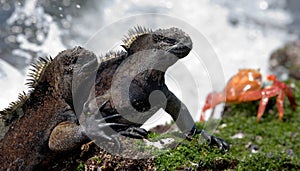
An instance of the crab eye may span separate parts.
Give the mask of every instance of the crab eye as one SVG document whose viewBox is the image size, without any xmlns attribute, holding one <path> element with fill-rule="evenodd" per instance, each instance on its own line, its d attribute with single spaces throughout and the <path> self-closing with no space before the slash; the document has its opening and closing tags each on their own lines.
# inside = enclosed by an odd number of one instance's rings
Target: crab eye
<svg viewBox="0 0 300 171">
<path fill-rule="evenodd" d="M 259 84 L 262 84 L 262 78 L 260 77 L 255 77 L 255 82 Z"/>
<path fill-rule="evenodd" d="M 163 40 L 164 38 L 164 36 L 155 34 L 153 34 L 153 41 L 158 42 Z"/>
</svg>

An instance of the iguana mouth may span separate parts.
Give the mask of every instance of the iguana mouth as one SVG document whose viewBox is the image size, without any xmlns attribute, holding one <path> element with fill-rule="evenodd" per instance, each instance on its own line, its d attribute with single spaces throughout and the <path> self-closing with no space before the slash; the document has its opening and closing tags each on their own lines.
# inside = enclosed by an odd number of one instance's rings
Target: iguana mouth
<svg viewBox="0 0 300 171">
<path fill-rule="evenodd" d="M 169 48 L 171 49 L 167 50 L 169 52 L 180 58 L 182 58 L 188 55 L 191 49 L 191 48 L 181 43 L 177 44 Z"/>
</svg>

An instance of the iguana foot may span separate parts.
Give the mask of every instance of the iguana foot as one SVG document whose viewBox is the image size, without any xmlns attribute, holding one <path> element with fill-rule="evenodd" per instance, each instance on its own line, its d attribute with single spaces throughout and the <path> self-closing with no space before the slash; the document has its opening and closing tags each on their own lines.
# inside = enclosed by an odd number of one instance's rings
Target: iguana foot
<svg viewBox="0 0 300 171">
<path fill-rule="evenodd" d="M 208 133 L 204 130 L 200 130 L 195 127 L 193 127 L 191 131 L 185 134 L 185 135 L 188 140 L 191 140 L 194 135 L 199 134 L 208 142 L 208 145 L 212 146 L 217 145 L 219 149 L 224 151 L 226 152 L 228 151 L 230 147 L 229 144 L 222 139 L 209 134 L 210 133 Z"/>
<path fill-rule="evenodd" d="M 102 116 L 103 110 L 105 106 L 109 101 L 110 100 L 105 100 L 100 106 L 97 110 L 93 111 L 90 110 L 87 103 L 85 103 L 84 108 L 85 121 L 84 128 L 84 134 L 90 137 L 92 137 L 96 139 L 101 138 L 109 141 L 113 141 L 118 146 L 120 146 L 116 136 L 118 133 L 113 130 L 112 127 L 127 127 L 127 125 L 120 123 L 110 123 L 105 121 L 108 119 L 113 119 L 121 117 L 121 115 L 119 114 L 114 114 L 103 117 Z M 99 117 L 100 115 L 100 118 L 96 118 Z"/>
<path fill-rule="evenodd" d="M 128 129 L 124 131 L 120 131 L 119 133 L 124 136 L 132 138 L 140 139 L 147 138 L 148 132 L 148 131 L 142 128 L 138 127 L 132 127 L 128 128 Z"/>
<path fill-rule="evenodd" d="M 112 140 L 112 136 L 113 134 L 117 134 L 117 132 L 114 132 L 112 128 L 110 128 L 115 126 L 118 127 L 126 127 L 127 125 L 120 123 L 108 123 L 104 120 L 120 116 L 120 114 L 115 114 L 103 118 L 97 119 L 96 120 L 95 115 L 90 116 L 86 118 L 86 124 L 85 133 L 86 131 L 87 135 L 91 135 L 94 137 L 98 137 L 98 136 L 110 141 Z M 108 133 L 109 132 L 111 133 Z"/>
<path fill-rule="evenodd" d="M 104 120 L 108 119 L 120 117 L 120 114 L 113 114 L 115 115 L 110 115 L 106 117 L 98 119 L 95 118 L 95 115 L 90 116 L 86 118 L 87 127 L 85 129 L 85 135 L 86 135 L 97 142 L 103 144 L 104 142 L 105 141 L 112 142 L 114 145 L 111 150 L 112 150 L 116 153 L 120 152 L 121 146 L 120 142 L 118 138 L 119 133 L 113 130 L 112 127 L 125 127 L 128 125 L 117 123 L 108 123 Z"/>
<path fill-rule="evenodd" d="M 85 153 L 89 151 L 91 145 L 95 143 L 95 140 L 93 140 L 89 142 L 82 145 L 81 148 L 81 152 L 80 157 L 82 157 Z"/>
<path fill-rule="evenodd" d="M 224 151 L 226 152 L 228 151 L 230 147 L 229 144 L 222 139 L 209 134 L 206 131 L 202 130 L 201 131 L 200 135 L 207 141 L 209 145 L 214 146 L 212 145 L 217 145 L 219 149 Z"/>
<path fill-rule="evenodd" d="M 92 123 L 93 121 L 97 123 L 98 127 L 102 127 L 103 128 L 107 126 L 114 127 L 127 127 L 129 126 L 121 123 L 109 123 L 111 122 L 106 123 L 106 120 L 112 119 L 116 119 L 122 117 L 121 114 L 118 113 L 103 117 L 104 118 L 97 119 L 93 118 L 98 114 L 96 113 L 99 112 L 102 114 L 105 107 L 109 100 L 105 100 L 96 111 L 96 112 L 90 112 L 89 108 L 87 103 L 85 104 L 84 109 L 85 112 L 91 114 L 90 115 L 89 117 Z M 130 127 L 126 129 L 127 130 L 117 132 L 119 133 L 119 134 L 127 137 L 139 139 L 142 139 L 147 137 L 148 133 L 145 129 L 137 127 Z M 95 113 L 93 114 L 90 113 Z M 88 121 L 87 123 L 89 123 Z"/>
</svg>

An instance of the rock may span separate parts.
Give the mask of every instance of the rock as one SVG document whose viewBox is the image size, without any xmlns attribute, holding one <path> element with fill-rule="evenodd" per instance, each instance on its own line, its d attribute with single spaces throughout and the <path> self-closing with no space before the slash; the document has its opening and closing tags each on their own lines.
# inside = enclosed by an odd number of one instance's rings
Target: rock
<svg viewBox="0 0 300 171">
<path fill-rule="evenodd" d="M 249 142 L 245 147 L 250 150 L 250 152 L 251 154 L 256 153 L 258 152 L 259 148 L 259 146 L 255 144 L 254 144 L 251 142 Z"/>
<path fill-rule="evenodd" d="M 241 133 L 237 133 L 229 138 L 233 139 L 242 139 L 244 136 L 244 134 L 240 132 Z"/>
<path fill-rule="evenodd" d="M 285 79 L 288 77 L 287 76 L 300 80 L 300 40 L 299 40 L 287 43 L 284 47 L 278 49 L 272 53 L 270 58 L 269 63 L 270 70 L 276 74 L 279 78 L 280 79 Z"/>
</svg>

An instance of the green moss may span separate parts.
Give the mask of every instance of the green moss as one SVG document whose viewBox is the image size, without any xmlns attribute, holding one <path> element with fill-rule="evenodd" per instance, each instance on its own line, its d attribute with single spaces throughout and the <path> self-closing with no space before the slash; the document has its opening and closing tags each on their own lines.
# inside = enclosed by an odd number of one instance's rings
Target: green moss
<svg viewBox="0 0 300 171">
<path fill-rule="evenodd" d="M 222 169 L 233 168 L 237 165 L 237 160 L 229 153 L 225 153 L 221 151 L 216 148 L 212 148 L 205 144 L 201 138 L 197 134 L 192 141 L 185 140 L 180 142 L 180 143 L 177 147 L 162 154 L 156 158 L 156 166 L 158 170 L 172 170 L 188 168 L 196 169 L 198 166 L 202 168 L 209 169 L 218 169 L 216 168 Z"/>
<path fill-rule="evenodd" d="M 227 109 L 224 113 L 224 116 L 220 123 L 221 127 L 220 126 L 214 135 L 222 138 L 232 145 L 229 152 L 225 153 L 220 152 L 217 148 L 210 148 L 205 144 L 201 143 L 197 137 L 190 141 L 184 141 L 176 148 L 161 155 L 156 158 L 156 165 L 158 170 L 172 170 L 184 168 L 211 170 L 221 170 L 225 169 L 244 170 L 300 170 L 300 106 L 293 112 L 287 99 L 287 97 L 284 103 L 284 118 L 283 122 L 278 121 L 277 107 L 272 99 L 260 122 L 256 123 L 256 118 L 258 103 L 254 102 L 239 104 L 229 105 Z M 295 85 L 293 89 L 297 104 L 300 104 L 300 83 L 292 80 L 287 83 Z M 249 147 L 251 144 L 259 148 L 256 152 L 251 152 Z M 242 133 L 243 138 L 239 139 L 230 138 L 238 133 Z M 197 123 L 199 129 L 205 125 Z"/>
<path fill-rule="evenodd" d="M 76 171 L 84 171 L 85 170 L 85 166 L 83 162 L 82 162 L 77 166 Z"/>
</svg>

